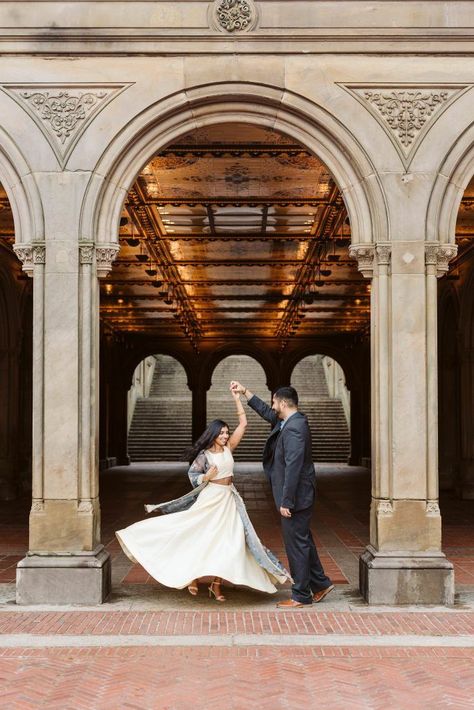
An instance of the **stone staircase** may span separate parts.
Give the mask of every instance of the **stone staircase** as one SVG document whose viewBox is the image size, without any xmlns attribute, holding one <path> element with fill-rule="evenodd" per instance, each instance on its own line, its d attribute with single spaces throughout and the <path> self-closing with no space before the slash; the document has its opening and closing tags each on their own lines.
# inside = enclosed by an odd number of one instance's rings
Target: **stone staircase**
<svg viewBox="0 0 474 710">
<path fill-rule="evenodd" d="M 208 393 L 207 416 L 208 421 L 217 418 L 222 419 L 228 423 L 231 430 L 235 428 L 238 422 L 235 404 L 229 392 L 229 383 L 233 379 L 241 382 L 252 392 L 258 395 L 270 404 L 271 395 L 267 387 L 265 374 L 262 368 L 251 358 L 247 356 L 229 356 L 217 366 L 213 374 L 212 385 Z M 234 455 L 235 461 L 257 461 L 261 460 L 264 443 L 271 429 L 269 424 L 246 405 L 245 398 L 241 398 L 247 415 L 248 425 L 245 435 Z"/>
<path fill-rule="evenodd" d="M 149 461 L 178 461 L 182 459 L 185 449 L 191 445 L 192 396 L 187 384 L 187 378 L 183 367 L 173 357 L 161 355 L 156 357 L 157 361 L 149 397 L 137 399 L 128 439 L 128 452 L 132 462 Z"/>
<path fill-rule="evenodd" d="M 157 363 L 149 397 L 137 400 L 129 434 L 128 449 L 132 462 L 147 461 L 177 461 L 182 459 L 184 451 L 191 444 L 191 432 L 192 400 L 184 370 L 180 364 L 170 356 L 156 356 Z M 313 356 L 302 361 L 295 369 L 292 383 L 300 394 L 300 410 L 307 415 L 312 430 L 314 460 L 322 462 L 347 462 L 350 452 L 350 436 L 341 401 L 329 397 L 322 361 L 319 356 Z M 267 388 L 264 370 L 248 356 L 231 356 L 222 361 L 216 368 L 208 395 L 207 412 L 207 422 L 218 417 L 227 422 L 232 430 L 238 422 L 234 403 L 228 390 L 230 379 L 236 379 L 242 382 L 253 392 L 270 404 L 271 396 Z M 247 432 L 235 454 L 236 461 L 259 461 L 270 426 L 245 405 L 248 421 Z"/>
<path fill-rule="evenodd" d="M 308 418 L 312 434 L 314 460 L 318 462 L 332 462 L 347 463 L 350 453 L 350 434 L 342 403 L 339 399 L 330 398 L 321 356 L 310 356 L 301 361 L 294 370 L 292 378 L 292 383 L 299 395 L 299 408 Z"/>
</svg>

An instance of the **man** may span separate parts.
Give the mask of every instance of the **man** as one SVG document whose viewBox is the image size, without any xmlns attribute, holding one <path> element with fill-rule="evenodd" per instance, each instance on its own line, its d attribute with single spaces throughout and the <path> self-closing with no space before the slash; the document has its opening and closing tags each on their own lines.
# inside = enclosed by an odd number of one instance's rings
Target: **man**
<svg viewBox="0 0 474 710">
<path fill-rule="evenodd" d="M 324 572 L 315 546 L 310 527 L 312 509 L 315 497 L 316 485 L 315 472 L 312 459 L 311 436 L 307 418 L 298 411 L 298 396 L 294 387 L 281 387 L 274 392 L 271 408 L 239 382 L 232 381 L 230 387 L 244 396 L 252 409 L 274 426 L 263 451 L 263 468 L 271 484 L 276 505 L 281 515 L 282 531 L 291 574 L 294 580 L 291 598 L 277 604 L 279 608 L 293 609 L 321 601 L 335 587 Z"/>
</svg>

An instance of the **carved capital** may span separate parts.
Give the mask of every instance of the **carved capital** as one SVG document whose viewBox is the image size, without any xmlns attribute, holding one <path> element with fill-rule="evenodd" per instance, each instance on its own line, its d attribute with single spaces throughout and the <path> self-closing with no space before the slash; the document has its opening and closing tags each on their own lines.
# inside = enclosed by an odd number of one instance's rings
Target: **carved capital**
<svg viewBox="0 0 474 710">
<path fill-rule="evenodd" d="M 427 267 L 432 266 L 436 267 L 436 274 L 438 278 L 444 275 L 449 269 L 449 262 L 456 256 L 458 248 L 457 245 L 451 244 L 447 244 L 427 243 L 425 246 L 425 263 Z"/>
<path fill-rule="evenodd" d="M 97 274 L 100 279 L 108 275 L 111 270 L 113 261 L 114 261 L 119 251 L 119 244 L 108 244 L 110 245 L 96 247 L 96 258 Z"/>
<path fill-rule="evenodd" d="M 92 264 L 94 255 L 94 245 L 90 244 L 79 245 L 80 264 Z"/>
<path fill-rule="evenodd" d="M 46 253 L 45 246 L 41 244 L 31 244 L 27 245 L 14 245 L 13 249 L 17 257 L 22 263 L 22 268 L 29 276 L 33 276 L 34 266 L 37 265 L 44 265 Z"/>
<path fill-rule="evenodd" d="M 373 244 L 358 244 L 349 246 L 349 253 L 351 258 L 355 259 L 358 263 L 358 270 L 367 278 L 371 278 L 373 274 L 374 256 L 375 250 Z"/>
<path fill-rule="evenodd" d="M 211 23 L 217 29 L 221 31 L 234 34 L 251 30 L 255 26 L 257 18 L 257 12 L 253 0 L 216 0 L 213 7 Z"/>
<path fill-rule="evenodd" d="M 391 254 L 391 245 L 387 244 L 378 244 L 376 247 L 377 263 L 381 266 L 388 266 L 390 262 Z"/>
</svg>

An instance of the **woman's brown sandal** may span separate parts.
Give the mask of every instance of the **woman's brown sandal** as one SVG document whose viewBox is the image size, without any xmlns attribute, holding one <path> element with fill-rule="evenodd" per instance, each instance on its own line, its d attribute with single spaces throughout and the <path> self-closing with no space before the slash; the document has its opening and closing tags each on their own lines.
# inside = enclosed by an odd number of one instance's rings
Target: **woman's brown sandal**
<svg viewBox="0 0 474 710">
<path fill-rule="evenodd" d="M 189 593 L 193 596 L 195 596 L 197 595 L 199 590 L 197 581 L 195 579 L 187 588 Z"/>
<path fill-rule="evenodd" d="M 226 600 L 225 596 L 223 594 L 219 593 L 218 593 L 214 590 L 214 586 L 215 586 L 220 590 L 221 583 L 219 582 L 215 582 L 214 580 L 208 588 L 210 599 L 213 595 L 215 597 L 216 601 L 221 602 L 225 602 Z"/>
</svg>

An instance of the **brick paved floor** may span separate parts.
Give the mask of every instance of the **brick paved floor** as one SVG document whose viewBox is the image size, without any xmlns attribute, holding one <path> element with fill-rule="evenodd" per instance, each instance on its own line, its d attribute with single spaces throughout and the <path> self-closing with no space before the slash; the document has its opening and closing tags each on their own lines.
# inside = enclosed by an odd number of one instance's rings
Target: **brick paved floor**
<svg viewBox="0 0 474 710">
<path fill-rule="evenodd" d="M 173 498 L 186 490 L 187 482 L 179 466 L 166 467 L 157 473 L 152 465 L 112 470 L 102 477 L 103 540 L 113 557 L 114 593 L 111 603 L 95 609 L 19 609 L 12 602 L 15 564 L 27 549 L 28 500 L 0 505 L 0 589 L 6 589 L 0 609 L 0 689 L 2 710 L 82 710 L 134 710 L 243 709 L 305 710 L 323 703 L 332 709 L 431 710 L 474 708 L 474 610 L 459 601 L 453 610 L 374 610 L 364 606 L 356 592 L 358 557 L 368 539 L 369 480 L 365 470 L 323 466 L 319 472 L 319 496 L 313 523 L 316 540 L 326 569 L 337 584 L 337 590 L 322 604 L 292 614 L 274 609 L 274 597 L 240 590 L 228 590 L 229 604 L 218 608 L 201 593 L 198 599 L 159 586 L 123 555 L 113 531 L 143 517 L 143 504 Z M 454 562 L 458 591 L 474 592 L 474 504 L 445 494 L 442 498 L 444 552 Z M 237 483 L 262 540 L 284 559 L 278 516 L 263 476 L 255 471 L 237 475 Z"/>
</svg>

